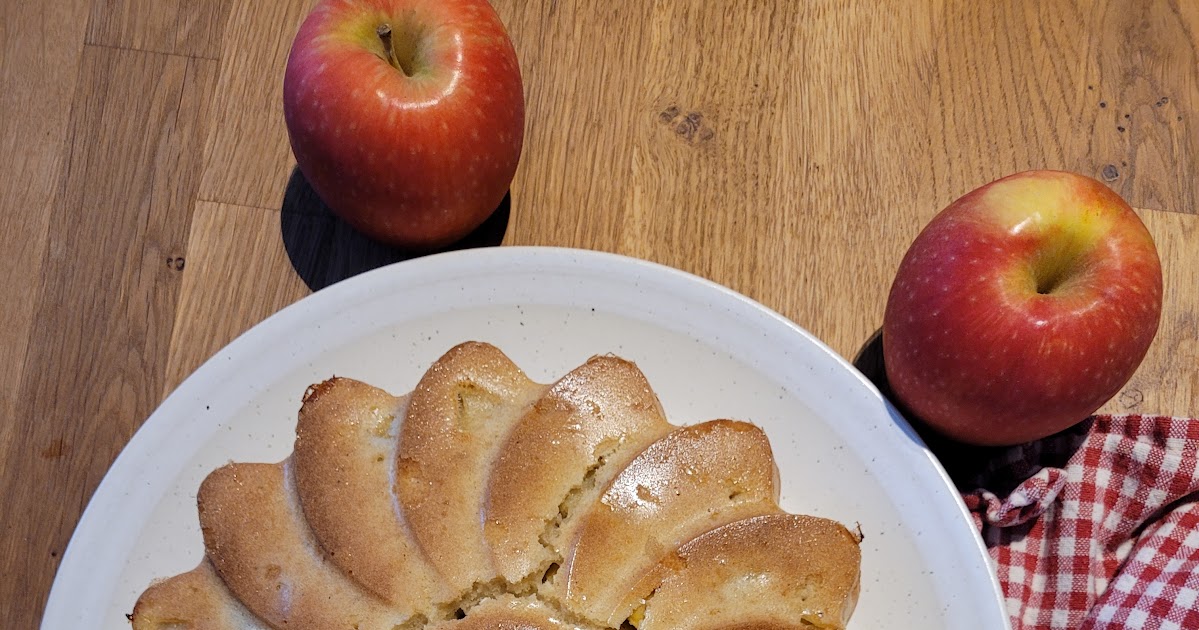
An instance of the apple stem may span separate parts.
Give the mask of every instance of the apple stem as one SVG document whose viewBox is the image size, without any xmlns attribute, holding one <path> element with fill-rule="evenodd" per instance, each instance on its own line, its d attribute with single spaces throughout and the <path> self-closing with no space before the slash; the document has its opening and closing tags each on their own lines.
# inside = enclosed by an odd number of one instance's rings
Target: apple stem
<svg viewBox="0 0 1199 630">
<path fill-rule="evenodd" d="M 377 27 L 376 32 L 383 45 L 385 54 L 385 58 L 391 66 L 402 72 L 407 76 L 412 76 L 412 71 L 403 64 L 397 57 L 392 40 L 392 29 L 390 25 L 385 23 Z"/>
</svg>

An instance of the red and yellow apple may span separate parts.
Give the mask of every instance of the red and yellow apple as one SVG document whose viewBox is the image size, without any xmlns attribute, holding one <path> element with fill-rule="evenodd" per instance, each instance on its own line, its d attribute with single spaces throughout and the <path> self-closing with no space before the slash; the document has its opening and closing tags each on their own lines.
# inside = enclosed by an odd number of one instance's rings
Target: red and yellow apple
<svg viewBox="0 0 1199 630">
<path fill-rule="evenodd" d="M 452 243 L 480 225 L 500 204 L 513 178 L 522 149 L 524 118 L 523 86 L 515 51 L 503 24 L 486 0 L 321 0 L 301 26 L 289 54 L 284 81 L 284 117 L 298 167 L 320 198 L 350 225 L 376 240 L 403 247 L 430 248 Z"/>
<path fill-rule="evenodd" d="M 886 304 L 882 339 L 886 376 L 896 398 L 915 417 L 951 439 L 978 445 L 1008 445 L 1030 441 L 1061 431 L 1085 419 L 1118 392 L 1141 363 L 1159 326 L 1163 275 L 1152 237 L 1127 203 L 1103 184 L 1084 176 L 1056 171 L 1029 171 L 994 181 L 955 201 L 937 215 L 916 238 L 900 264 Z"/>
</svg>

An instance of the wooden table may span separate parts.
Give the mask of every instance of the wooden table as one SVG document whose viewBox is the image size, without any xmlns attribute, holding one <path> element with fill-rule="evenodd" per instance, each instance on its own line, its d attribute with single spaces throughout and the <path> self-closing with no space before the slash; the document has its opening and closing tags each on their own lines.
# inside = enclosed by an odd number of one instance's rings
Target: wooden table
<svg viewBox="0 0 1199 630">
<path fill-rule="evenodd" d="M 1137 375 L 1104 411 L 1199 414 L 1199 177 L 1199 4 L 1188 0 L 811 1 L 633 0 L 612 2 L 496 0 L 522 61 L 527 99 L 526 149 L 512 190 L 510 214 L 494 241 L 604 249 L 680 267 L 729 286 L 782 312 L 850 357 L 880 324 L 889 282 L 906 246 L 931 216 L 954 198 L 994 178 L 1028 168 L 1061 168 L 1101 178 L 1138 208 L 1161 249 L 1166 286 L 1164 319 L 1157 340 Z M 111 462 L 143 420 L 190 371 L 242 331 L 318 286 L 392 258 L 368 247 L 354 251 L 355 238 L 332 223 L 295 179 L 280 109 L 282 71 L 290 40 L 313 0 L 51 0 L 2 3 L 0 13 L 0 270 L 8 289 L 0 307 L 0 497 L 0 618 L 11 628 L 34 628 L 75 522 Z"/>
</svg>

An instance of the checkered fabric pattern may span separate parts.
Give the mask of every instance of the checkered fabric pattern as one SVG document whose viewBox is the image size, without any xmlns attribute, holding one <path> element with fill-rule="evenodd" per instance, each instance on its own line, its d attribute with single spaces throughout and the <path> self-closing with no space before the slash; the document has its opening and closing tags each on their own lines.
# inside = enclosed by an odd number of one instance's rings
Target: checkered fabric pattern
<svg viewBox="0 0 1199 630">
<path fill-rule="evenodd" d="M 1001 450 L 975 478 L 957 481 L 996 565 L 1014 630 L 1048 629 L 1093 630 L 1124 628 L 1199 630 L 1199 419 L 1131 415 L 1127 416 L 1096 416 L 1075 429 L 1037 442 Z"/>
</svg>

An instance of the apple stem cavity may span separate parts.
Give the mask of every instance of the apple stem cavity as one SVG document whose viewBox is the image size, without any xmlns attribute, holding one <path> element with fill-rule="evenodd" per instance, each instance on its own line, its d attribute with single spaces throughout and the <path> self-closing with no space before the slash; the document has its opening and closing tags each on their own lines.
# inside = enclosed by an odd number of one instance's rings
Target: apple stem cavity
<svg viewBox="0 0 1199 630">
<path fill-rule="evenodd" d="M 1064 238 L 1064 242 L 1041 253 L 1039 264 L 1034 265 L 1034 279 L 1036 286 L 1036 292 L 1043 295 L 1049 295 L 1053 294 L 1079 272 L 1081 266 L 1085 266 L 1085 250 L 1089 247 L 1086 243 L 1074 238 Z"/>
<path fill-rule="evenodd" d="M 1042 275 L 1038 275 L 1037 280 L 1036 293 L 1043 295 L 1050 295 L 1059 287 L 1065 274 L 1058 269 L 1053 272 Z"/>
<path fill-rule="evenodd" d="M 1046 257 L 1047 259 L 1037 266 L 1033 273 L 1036 293 L 1043 295 L 1050 295 L 1055 293 L 1073 274 L 1078 265 L 1076 257 L 1069 255 L 1064 255 L 1059 252 L 1056 256 L 1052 255 Z"/>
<path fill-rule="evenodd" d="M 392 35 L 393 31 L 389 24 L 384 23 L 377 27 L 376 32 L 382 43 L 384 48 L 385 58 L 390 65 L 410 77 L 414 74 L 412 55 L 398 55 L 393 43 Z"/>
</svg>

